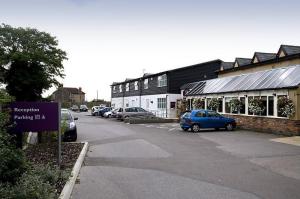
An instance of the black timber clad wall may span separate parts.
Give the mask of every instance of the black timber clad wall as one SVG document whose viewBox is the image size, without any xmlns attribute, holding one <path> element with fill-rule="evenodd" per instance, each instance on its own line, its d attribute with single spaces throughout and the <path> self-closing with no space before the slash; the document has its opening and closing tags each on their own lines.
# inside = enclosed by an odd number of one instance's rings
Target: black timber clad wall
<svg viewBox="0 0 300 199">
<path fill-rule="evenodd" d="M 216 61 L 200 64 L 195 65 L 192 67 L 185 68 L 177 70 L 171 71 L 169 71 L 168 78 L 168 93 L 175 93 L 180 94 L 180 87 L 186 83 L 216 78 L 218 77 L 216 71 L 220 69 L 221 62 L 220 60 L 216 60 Z"/>
<path fill-rule="evenodd" d="M 119 90 L 119 84 L 111 86 L 111 94 L 112 98 L 123 97 L 124 93 L 125 86 L 123 84 L 122 87 L 123 88 L 122 91 L 124 91 L 120 93 Z M 116 86 L 116 93 L 113 93 L 113 86 Z"/>
<path fill-rule="evenodd" d="M 141 83 L 142 95 L 149 95 L 162 94 L 166 94 L 167 92 L 167 86 L 163 87 L 158 87 L 157 84 L 158 86 L 158 82 L 157 80 L 159 75 L 156 76 L 148 77 L 148 89 L 144 89 L 144 81 L 143 79 Z"/>
<path fill-rule="evenodd" d="M 124 83 L 124 89 L 125 87 L 124 92 L 125 92 L 124 95 L 125 97 L 130 96 L 139 96 L 140 94 L 140 81 L 138 81 L 139 89 L 137 90 L 136 91 L 134 85 L 135 81 L 132 82 L 128 82 L 129 84 L 129 91 L 126 91 L 126 84 L 128 83 Z"/>
</svg>

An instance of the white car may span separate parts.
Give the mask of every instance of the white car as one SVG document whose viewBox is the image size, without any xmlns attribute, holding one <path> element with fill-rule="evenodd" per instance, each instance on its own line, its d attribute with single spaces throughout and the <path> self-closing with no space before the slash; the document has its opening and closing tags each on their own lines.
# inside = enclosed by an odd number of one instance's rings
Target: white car
<svg viewBox="0 0 300 199">
<path fill-rule="evenodd" d="M 98 113 L 98 109 L 100 109 L 100 106 L 93 106 L 91 110 L 91 115 L 94 116 L 95 116 L 96 113 Z"/>
</svg>

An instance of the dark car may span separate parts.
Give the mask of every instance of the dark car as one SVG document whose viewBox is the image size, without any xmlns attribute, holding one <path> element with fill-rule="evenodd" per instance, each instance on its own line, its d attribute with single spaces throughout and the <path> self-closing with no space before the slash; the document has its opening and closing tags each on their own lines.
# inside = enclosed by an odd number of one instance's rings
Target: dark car
<svg viewBox="0 0 300 199">
<path fill-rule="evenodd" d="M 232 130 L 237 127 L 236 126 L 236 121 L 232 118 L 225 117 L 221 115 L 214 111 L 209 110 L 205 110 L 199 109 L 201 110 L 192 110 L 191 112 L 187 112 L 183 115 L 182 116 L 180 121 L 180 125 L 183 130 L 186 131 L 190 128 L 192 132 L 197 132 L 201 130 L 199 129 L 206 128 L 213 128 L 217 129 L 224 128 L 231 131 Z"/>
<path fill-rule="evenodd" d="M 112 108 L 110 107 L 106 107 L 99 109 L 98 114 L 99 116 L 104 117 L 104 113 L 105 113 L 112 110 Z"/>
<path fill-rule="evenodd" d="M 76 125 L 75 120 L 78 120 L 78 118 L 74 117 L 68 109 L 61 109 L 61 128 L 62 128 L 64 132 L 63 133 L 63 140 L 66 141 L 76 141 L 77 139 L 77 129 Z"/>
<path fill-rule="evenodd" d="M 88 111 L 88 107 L 85 105 L 80 105 L 80 112 L 87 112 Z"/>
</svg>

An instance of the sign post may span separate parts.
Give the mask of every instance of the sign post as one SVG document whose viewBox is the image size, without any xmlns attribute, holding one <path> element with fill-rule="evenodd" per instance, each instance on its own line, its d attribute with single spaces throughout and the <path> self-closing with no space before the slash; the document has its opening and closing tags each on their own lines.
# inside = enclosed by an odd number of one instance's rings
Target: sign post
<svg viewBox="0 0 300 199">
<path fill-rule="evenodd" d="M 61 111 L 61 107 L 60 103 L 52 102 L 13 102 L 10 106 L 12 110 L 11 115 L 12 120 L 14 124 L 14 132 L 29 132 L 54 131 L 58 131 L 58 164 L 60 168 L 61 162 Z"/>
</svg>

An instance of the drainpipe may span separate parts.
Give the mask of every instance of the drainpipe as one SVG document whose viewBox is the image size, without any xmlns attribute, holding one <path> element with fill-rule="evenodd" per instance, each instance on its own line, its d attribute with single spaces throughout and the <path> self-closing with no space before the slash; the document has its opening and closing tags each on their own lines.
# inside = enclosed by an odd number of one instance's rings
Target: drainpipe
<svg viewBox="0 0 300 199">
<path fill-rule="evenodd" d="M 166 118 L 168 118 L 168 95 L 166 95 Z"/>
</svg>

